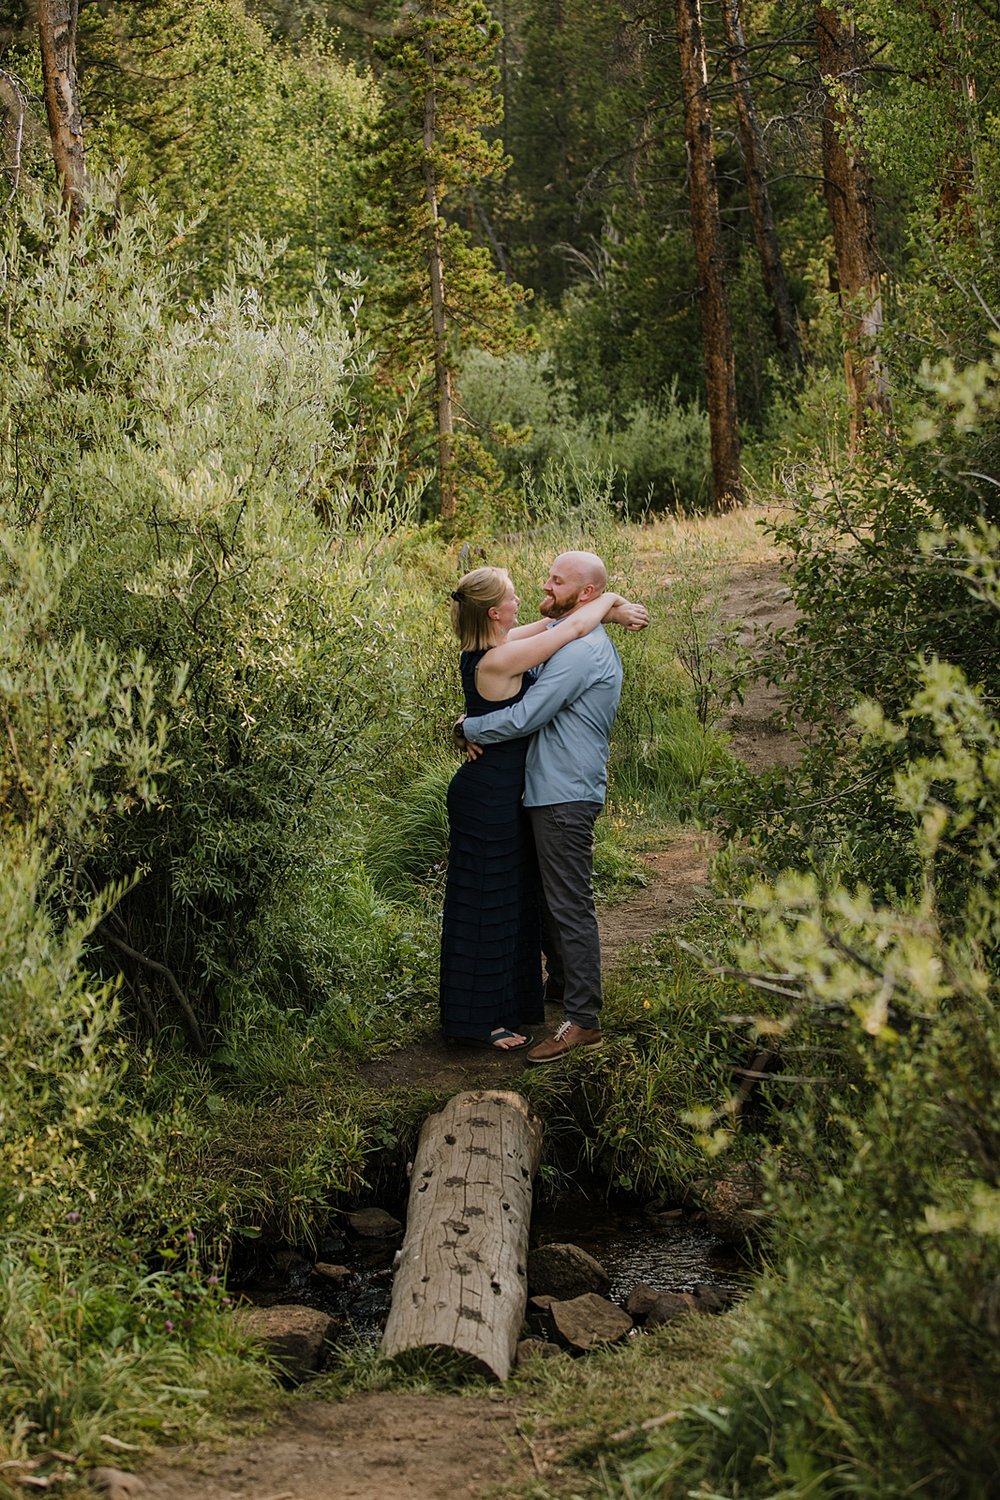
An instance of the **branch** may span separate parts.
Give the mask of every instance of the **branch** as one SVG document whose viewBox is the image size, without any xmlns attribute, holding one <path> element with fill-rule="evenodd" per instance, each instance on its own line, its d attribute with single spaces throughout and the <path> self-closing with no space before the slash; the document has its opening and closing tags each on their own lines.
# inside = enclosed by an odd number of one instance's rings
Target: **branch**
<svg viewBox="0 0 1000 1500">
<path fill-rule="evenodd" d="M 204 1054 L 207 1050 L 202 1033 L 193 1009 L 172 972 L 166 965 L 143 954 L 112 933 L 104 922 L 98 924 L 96 931 L 104 940 L 110 943 L 142 966 L 161 975 L 166 979 L 182 1013 L 192 1042 L 199 1053 Z"/>
</svg>

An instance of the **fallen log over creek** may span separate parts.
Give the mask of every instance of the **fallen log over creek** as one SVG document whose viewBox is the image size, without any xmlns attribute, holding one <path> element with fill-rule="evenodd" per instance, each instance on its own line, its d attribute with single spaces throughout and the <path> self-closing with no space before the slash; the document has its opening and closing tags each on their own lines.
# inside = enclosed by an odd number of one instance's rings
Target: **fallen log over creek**
<svg viewBox="0 0 1000 1500">
<path fill-rule="evenodd" d="M 407 1226 L 394 1282 L 391 1308 L 381 1348 L 390 1359 L 416 1349 L 455 1351 L 477 1372 L 501 1381 L 509 1375 L 524 1316 L 527 1293 L 526 1269 L 533 1180 L 541 1152 L 541 1129 L 524 1099 L 514 1092 L 490 1090 L 460 1093 L 423 1123 L 411 1176 Z"/>
</svg>

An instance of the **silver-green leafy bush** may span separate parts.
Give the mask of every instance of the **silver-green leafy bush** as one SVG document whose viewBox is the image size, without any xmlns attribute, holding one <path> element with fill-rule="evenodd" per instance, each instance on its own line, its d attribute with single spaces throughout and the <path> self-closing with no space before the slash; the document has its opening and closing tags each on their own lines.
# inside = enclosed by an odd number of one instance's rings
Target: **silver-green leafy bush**
<svg viewBox="0 0 1000 1500">
<path fill-rule="evenodd" d="M 47 623 L 56 651 L 72 652 L 74 638 L 145 664 L 154 687 L 148 710 L 169 750 L 156 805 L 105 816 L 103 839 L 82 858 L 77 878 L 100 889 L 115 881 L 128 886 L 102 925 L 107 961 L 125 971 L 153 1030 L 181 1028 L 203 1050 L 222 1021 L 233 974 L 250 980 L 257 956 L 246 944 L 276 890 L 332 840 L 391 739 L 382 704 L 409 674 L 405 597 L 393 590 L 372 607 L 412 501 L 394 470 L 393 432 L 366 433 L 359 402 L 366 362 L 353 329 L 350 286 L 341 297 L 322 293 L 295 313 L 270 313 L 255 288 L 266 278 L 267 253 L 249 245 L 220 289 L 199 305 L 178 308 L 163 234 L 151 212 L 110 220 L 110 203 L 98 199 L 77 237 L 39 207 L 7 230 L 1 297 L 6 328 L 0 420 L 0 498 L 15 554 L 33 539 L 60 561 L 62 599 Z M 57 814 L 86 822 L 82 806 Z"/>
</svg>

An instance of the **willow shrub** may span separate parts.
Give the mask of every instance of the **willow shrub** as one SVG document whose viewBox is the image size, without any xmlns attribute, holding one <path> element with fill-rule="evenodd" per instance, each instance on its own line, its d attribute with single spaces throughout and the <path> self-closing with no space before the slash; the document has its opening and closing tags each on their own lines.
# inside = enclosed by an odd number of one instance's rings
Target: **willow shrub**
<svg viewBox="0 0 1000 1500">
<path fill-rule="evenodd" d="M 584 414 L 574 385 L 557 373 L 551 350 L 496 356 L 476 349 L 464 357 L 461 381 L 462 394 L 474 423 L 487 434 L 487 445 L 510 482 L 527 470 L 537 482 L 544 482 L 548 471 L 563 469 L 581 477 L 593 472 L 605 476 L 616 501 L 634 515 L 650 510 L 698 509 L 705 506 L 710 476 L 708 417 L 696 400 L 682 400 L 675 379 L 654 400 L 633 400 L 623 413 Z"/>
<path fill-rule="evenodd" d="M 168 725 L 169 761 L 155 811 L 138 808 L 106 821 L 104 838 L 78 869 L 78 878 L 100 888 L 114 881 L 132 882 L 103 927 L 107 967 L 125 971 L 147 1029 L 184 1032 L 196 1048 L 208 1048 L 232 1004 L 253 988 L 259 959 L 269 946 L 267 912 L 276 892 L 308 878 L 320 853 L 329 879 L 329 856 L 399 729 L 384 707 L 398 698 L 407 733 L 427 741 L 431 731 L 409 709 L 412 601 L 385 581 L 406 535 L 408 496 L 395 471 L 391 429 L 379 440 L 364 432 L 360 409 L 367 373 L 347 305 L 325 292 L 295 314 L 271 314 L 254 288 L 268 279 L 265 252 L 247 247 L 219 292 L 196 307 L 178 308 L 170 264 L 153 213 L 114 219 L 99 200 L 74 238 L 40 207 L 8 231 L 2 297 L 8 334 L 3 353 L 0 498 L 18 547 L 32 537 L 67 561 L 63 603 L 49 621 L 52 638 L 67 644 L 75 633 L 147 662 L 157 684 L 150 711 Z"/>
<path fill-rule="evenodd" d="M 4 898 L 0 912 L 0 1012 L 3 1040 L 0 1046 L 0 1223 L 50 1226 L 79 1205 L 79 1195 L 90 1187 L 86 1143 L 102 1123 L 120 1116 L 122 1056 L 116 1038 L 117 1008 L 114 983 L 88 971 L 86 957 L 127 887 L 95 880 L 92 873 L 117 825 L 157 808 L 171 770 L 165 725 L 155 708 L 175 701 L 139 653 L 124 660 L 105 642 L 90 643 L 80 630 L 60 641 L 56 624 L 66 608 L 72 560 L 53 558 L 35 536 L 19 537 L 6 527 L 0 534 L 0 713 L 4 731 L 0 753 L 0 865 Z"/>
<path fill-rule="evenodd" d="M 154 1272 L 122 1230 L 121 1219 L 144 1193 L 156 1202 L 158 1222 L 177 1209 L 176 1186 L 157 1179 L 163 1160 L 149 1145 L 155 1129 L 129 1085 L 129 1051 L 121 1031 L 116 982 L 97 973 L 92 962 L 102 928 L 127 893 L 123 885 L 96 886 L 93 873 L 117 825 L 155 810 L 171 772 L 166 723 L 153 710 L 176 701 L 140 656 L 122 658 L 105 642 L 89 642 L 80 630 L 62 640 L 56 626 L 66 609 L 72 558 L 55 558 L 37 540 L 0 530 L 0 716 L 4 729 L 0 762 L 0 1238 L 0 1426 L 1 1494 L 13 1495 L 22 1476 L 38 1480 L 59 1463 L 48 1450 L 68 1448 L 94 1461 L 109 1456 L 104 1433 L 128 1442 L 160 1427 L 204 1432 L 232 1400 L 265 1400 L 269 1377 L 233 1357 L 240 1340 L 225 1312 L 219 1276 L 198 1268 L 196 1251 L 185 1236 L 183 1264 L 172 1270 L 170 1242 L 156 1242 L 161 1267 Z"/>
</svg>

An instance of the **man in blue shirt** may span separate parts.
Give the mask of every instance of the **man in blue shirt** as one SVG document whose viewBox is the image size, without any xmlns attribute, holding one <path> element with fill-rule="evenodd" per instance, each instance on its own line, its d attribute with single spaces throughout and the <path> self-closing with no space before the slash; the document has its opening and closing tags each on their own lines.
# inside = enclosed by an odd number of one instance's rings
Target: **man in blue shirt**
<svg viewBox="0 0 1000 1500">
<path fill-rule="evenodd" d="M 546 998 L 562 1000 L 566 1017 L 552 1037 L 526 1052 L 526 1061 L 535 1065 L 559 1059 L 575 1047 L 599 1047 L 603 1040 L 600 1018 L 602 1000 L 600 946 L 593 890 L 594 825 L 605 799 L 610 735 L 623 684 L 620 658 L 602 625 L 563 647 L 539 669 L 538 678 L 518 704 L 488 714 L 466 718 L 463 729 L 468 742 L 484 745 L 527 734 L 533 735 L 527 754 L 524 802 L 533 826 L 543 893 L 543 939 L 547 971 Z M 560 619 L 603 592 L 608 581 L 605 565 L 594 553 L 574 551 L 556 557 L 544 586 L 540 613 L 552 620 Z M 648 612 L 640 605 L 621 605 L 610 617 L 635 630 L 648 624 Z"/>
</svg>

